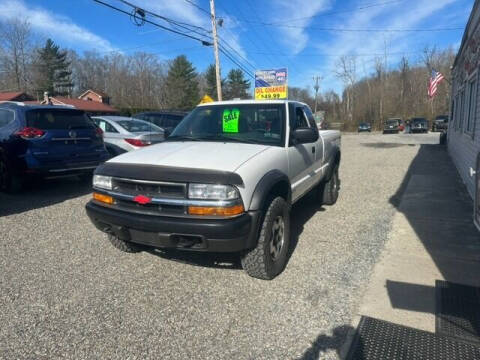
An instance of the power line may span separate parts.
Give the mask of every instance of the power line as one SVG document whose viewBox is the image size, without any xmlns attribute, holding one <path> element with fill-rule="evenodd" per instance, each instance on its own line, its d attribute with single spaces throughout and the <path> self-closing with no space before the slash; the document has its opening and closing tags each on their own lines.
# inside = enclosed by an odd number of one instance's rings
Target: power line
<svg viewBox="0 0 480 360">
<path fill-rule="evenodd" d="M 210 17 L 211 16 L 210 11 L 208 11 L 197 5 L 197 4 L 190 0 L 184 0 L 188 3 L 199 10 L 205 13 Z"/>
<path fill-rule="evenodd" d="M 374 7 L 389 5 L 390 4 L 403 2 L 405 0 L 393 0 L 389 1 L 368 4 L 358 7 L 350 9 L 334 11 L 318 14 L 310 16 L 290 19 L 286 19 L 281 21 L 273 22 L 263 22 L 244 20 L 241 22 L 250 23 L 257 23 L 263 25 L 271 25 L 282 24 L 286 22 L 290 22 L 295 21 L 311 19 L 318 17 L 327 16 L 343 13 L 347 13 L 359 11 L 367 9 Z"/>
<path fill-rule="evenodd" d="M 254 70 L 256 70 L 256 66 L 254 65 L 247 59 L 242 55 L 233 47 L 227 42 L 224 39 L 224 38 L 219 35 L 220 41 L 221 39 L 221 44 L 223 44 L 225 45 L 233 52 L 239 57 L 244 60 L 244 62 L 248 65 Z"/>
<path fill-rule="evenodd" d="M 325 27 L 315 27 L 309 26 L 308 29 L 313 30 L 323 31 L 346 32 L 436 32 L 451 31 L 464 30 L 464 27 L 435 28 L 413 29 L 396 29 L 364 28 L 347 28 Z M 303 29 L 306 27 L 300 25 L 278 24 L 271 24 L 265 23 L 263 24 L 257 24 L 263 26 L 268 26 L 286 28 L 298 28 Z"/>
<path fill-rule="evenodd" d="M 212 45 L 211 43 L 197 37 L 169 28 L 154 22 L 147 19 L 144 19 L 144 23 L 145 22 L 158 27 L 164 30 L 189 38 L 193 40 L 199 41 L 203 45 L 208 46 Z M 117 11 L 124 14 L 131 16 L 131 13 L 107 3 L 104 2 L 100 0 L 92 0 L 107 7 Z"/>
</svg>

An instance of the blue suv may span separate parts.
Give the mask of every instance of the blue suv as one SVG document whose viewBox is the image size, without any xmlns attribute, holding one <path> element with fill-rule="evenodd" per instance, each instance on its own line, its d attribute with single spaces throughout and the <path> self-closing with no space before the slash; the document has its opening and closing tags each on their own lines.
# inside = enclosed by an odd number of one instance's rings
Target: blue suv
<svg viewBox="0 0 480 360">
<path fill-rule="evenodd" d="M 29 177 L 55 177 L 69 175 L 89 176 L 98 165 L 108 159 L 109 155 L 104 145 L 102 130 L 96 126 L 85 112 L 74 108 L 60 106 L 28 105 L 23 103 L 3 102 L 0 106 L 0 190 L 7 191 L 15 191 L 20 189 L 24 180 Z"/>
</svg>

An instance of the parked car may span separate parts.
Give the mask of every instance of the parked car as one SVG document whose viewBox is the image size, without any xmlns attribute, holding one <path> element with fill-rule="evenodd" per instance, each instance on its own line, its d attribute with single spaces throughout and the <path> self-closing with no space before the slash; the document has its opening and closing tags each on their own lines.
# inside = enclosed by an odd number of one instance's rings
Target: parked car
<svg viewBox="0 0 480 360">
<path fill-rule="evenodd" d="M 385 121 L 384 127 L 383 134 L 392 133 L 398 133 L 402 130 L 400 130 L 400 126 L 402 125 L 402 119 L 398 118 L 391 118 Z"/>
<path fill-rule="evenodd" d="M 441 131 L 446 131 L 448 128 L 448 119 L 449 119 L 448 115 L 439 115 L 433 120 L 432 125 L 432 132 Z"/>
<path fill-rule="evenodd" d="M 90 176 L 97 166 L 109 158 L 103 141 L 102 132 L 84 112 L 71 107 L 36 105 L 27 105 L 23 103 L 3 102 L 0 106 L 0 189 L 4 191 L 19 191 L 24 181 L 31 177 L 54 177 L 72 175 Z"/>
<path fill-rule="evenodd" d="M 426 119 L 424 118 L 412 118 L 410 122 L 410 132 L 413 133 L 428 133 L 428 123 Z"/>
<path fill-rule="evenodd" d="M 163 129 L 151 123 L 141 120 L 132 118 L 117 116 L 97 116 L 92 118 L 97 125 L 103 130 L 105 144 L 107 149 L 112 156 L 115 156 L 125 152 L 135 150 L 139 148 L 163 141 L 165 137 Z"/>
<path fill-rule="evenodd" d="M 359 133 L 361 132 L 368 131 L 366 132 L 371 132 L 371 127 L 370 123 L 360 123 L 358 127 L 358 131 Z"/>
<path fill-rule="evenodd" d="M 282 271 L 287 263 L 290 237 L 290 207 L 311 190 L 316 188 L 318 204 L 332 205 L 337 201 L 340 185 L 338 171 L 340 163 L 340 131 L 318 130 L 312 112 L 306 104 L 287 100 L 265 101 L 240 100 L 201 104 L 194 109 L 164 142 L 133 152 L 126 153 L 112 159 L 96 170 L 93 182 L 93 198 L 85 207 L 92 222 L 99 230 L 106 232 L 111 243 L 120 250 L 128 252 L 138 251 L 139 244 L 162 248 L 173 248 L 203 252 L 240 252 L 243 267 L 249 275 L 263 279 L 272 279 Z"/>
<path fill-rule="evenodd" d="M 166 138 L 169 135 L 187 114 L 186 112 L 178 111 L 153 111 L 149 112 L 144 112 L 133 115 L 134 118 L 140 119 L 154 124 L 164 129 Z"/>
</svg>

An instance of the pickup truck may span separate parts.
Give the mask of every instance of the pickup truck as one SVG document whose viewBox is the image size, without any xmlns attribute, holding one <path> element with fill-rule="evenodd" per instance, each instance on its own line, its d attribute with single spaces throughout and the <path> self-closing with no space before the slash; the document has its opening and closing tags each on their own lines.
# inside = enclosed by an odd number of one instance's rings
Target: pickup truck
<svg viewBox="0 0 480 360">
<path fill-rule="evenodd" d="M 107 234 L 111 243 L 120 250 L 127 252 L 138 252 L 145 246 L 168 249 L 172 248 L 202 252 L 239 252 L 244 270 L 251 276 L 262 279 L 272 279 L 282 272 L 287 263 L 290 238 L 290 213 L 292 205 L 311 190 L 316 190 L 318 204 L 333 205 L 337 200 L 340 186 L 339 171 L 341 152 L 340 132 L 331 130 L 319 131 L 310 108 L 304 103 L 286 100 L 256 101 L 244 100 L 201 104 L 182 120 L 165 142 L 120 155 L 99 166 L 93 175 L 93 198 L 86 206 L 87 214 L 96 227 Z"/>
</svg>

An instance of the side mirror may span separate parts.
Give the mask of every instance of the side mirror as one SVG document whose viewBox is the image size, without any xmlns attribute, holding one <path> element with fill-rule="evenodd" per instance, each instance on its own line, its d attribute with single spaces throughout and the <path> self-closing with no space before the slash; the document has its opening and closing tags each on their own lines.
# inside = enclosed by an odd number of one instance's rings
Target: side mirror
<svg viewBox="0 0 480 360">
<path fill-rule="evenodd" d="M 319 134 L 318 129 L 308 128 L 297 128 L 297 129 L 293 131 L 292 136 L 293 143 L 296 144 L 312 143 L 317 141 L 319 137 Z"/>
</svg>

